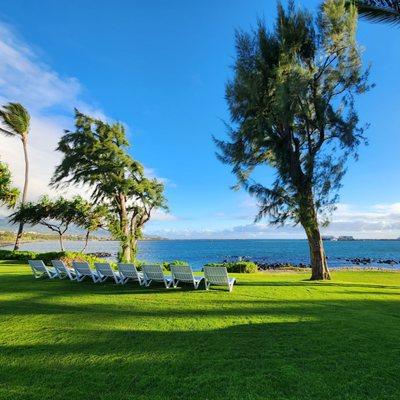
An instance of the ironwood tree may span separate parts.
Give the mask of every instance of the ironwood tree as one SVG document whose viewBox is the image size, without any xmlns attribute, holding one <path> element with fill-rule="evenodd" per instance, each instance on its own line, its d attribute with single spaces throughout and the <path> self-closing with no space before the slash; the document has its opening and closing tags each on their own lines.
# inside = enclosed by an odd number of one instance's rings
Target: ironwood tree
<svg viewBox="0 0 400 400">
<path fill-rule="evenodd" d="M 132 260 L 136 253 L 136 241 L 144 224 L 150 219 L 152 211 L 156 209 L 167 209 L 166 202 L 163 193 L 163 184 L 155 179 L 147 179 L 144 174 L 144 169 L 141 163 L 130 156 L 128 152 L 129 143 L 126 137 L 124 125 L 117 123 L 108 123 L 83 114 L 76 110 L 75 117 L 75 131 L 66 131 L 56 147 L 63 155 L 61 163 L 57 166 L 51 181 L 53 187 L 67 187 L 72 184 L 77 185 L 85 185 L 91 192 L 91 199 L 96 204 L 106 204 L 110 213 L 108 228 L 116 239 L 120 241 L 119 260 L 128 262 Z"/>
<path fill-rule="evenodd" d="M 294 223 L 299 224 L 304 228 L 309 244 L 313 280 L 331 279 L 319 226 L 326 223 L 338 199 L 338 193 L 345 170 L 345 161 L 352 155 L 356 155 L 357 146 L 365 140 L 364 127 L 360 125 L 355 106 L 355 96 L 368 90 L 368 70 L 362 70 L 360 50 L 356 42 L 357 11 L 354 6 L 348 7 L 344 0 L 327 0 L 315 16 L 304 9 L 295 7 L 291 0 L 286 9 L 279 3 L 274 29 L 268 30 L 262 21 L 250 32 L 238 31 L 236 35 L 236 57 L 233 68 L 233 78 L 226 84 L 226 97 L 232 122 L 228 126 L 229 140 L 214 139 L 219 149 L 218 156 L 222 162 L 232 166 L 232 171 L 237 177 L 236 188 L 243 187 L 258 200 L 259 210 L 256 220 L 266 217 L 274 224 Z M 269 187 L 253 180 L 253 170 L 266 165 L 275 171 L 276 178 Z"/>
</svg>

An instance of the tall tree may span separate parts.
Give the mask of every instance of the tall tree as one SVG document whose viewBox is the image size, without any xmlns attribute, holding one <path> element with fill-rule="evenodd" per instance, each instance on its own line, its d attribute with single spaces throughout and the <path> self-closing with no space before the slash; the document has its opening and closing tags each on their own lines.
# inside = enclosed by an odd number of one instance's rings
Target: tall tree
<svg viewBox="0 0 400 400">
<path fill-rule="evenodd" d="M 158 202 L 154 200 L 152 209 L 166 207 L 164 198 L 162 194 L 163 190 L 162 184 L 154 180 L 147 180 L 144 175 L 144 170 L 142 165 L 127 153 L 128 143 L 123 125 L 116 123 L 110 124 L 83 114 L 76 110 L 75 131 L 67 131 L 60 141 L 57 148 L 64 156 L 62 162 L 58 165 L 52 178 L 51 185 L 55 187 L 63 187 L 73 184 L 90 186 L 92 201 L 97 204 L 107 204 L 112 214 L 109 225 L 111 232 L 120 242 L 119 260 L 131 261 L 136 252 L 136 243 L 132 238 L 133 232 L 137 231 L 138 224 L 147 218 L 138 218 L 139 214 L 145 213 L 143 199 L 146 199 L 146 204 L 150 204 L 149 198 L 153 199 L 155 192 L 152 188 L 158 188 L 157 195 Z"/>
<path fill-rule="evenodd" d="M 0 118 L 5 127 L 6 128 L 1 127 L 0 132 L 8 136 L 19 136 L 22 142 L 25 162 L 25 177 L 21 202 L 22 204 L 26 203 L 28 187 L 29 163 L 27 145 L 28 137 L 30 126 L 30 116 L 27 110 L 19 103 L 7 103 L 0 111 Z M 24 224 L 22 221 L 19 225 L 15 243 L 14 250 L 19 250 L 20 242 L 22 236 Z"/>
<path fill-rule="evenodd" d="M 237 188 L 242 186 L 258 199 L 259 211 L 256 221 L 268 215 L 272 224 L 282 224 L 289 222 L 302 225 L 308 239 L 313 280 L 331 279 L 320 232 L 320 223 L 325 223 L 337 200 L 337 194 L 345 169 L 345 161 L 365 138 L 354 105 L 354 96 L 367 90 L 367 72 L 362 72 L 360 54 L 355 38 L 357 16 L 354 7 L 348 12 L 344 0 L 327 0 L 315 18 L 305 10 L 296 8 L 291 0 L 286 11 L 279 3 L 275 27 L 269 32 L 262 22 L 250 33 L 238 32 L 236 38 L 236 56 L 233 79 L 226 85 L 226 95 L 232 123 L 229 127 L 230 141 L 214 139 L 219 149 L 218 157 L 223 162 L 230 165 L 238 180 Z M 276 173 L 276 179 L 269 188 L 252 180 L 252 172 L 258 166 L 270 166 Z"/>
<path fill-rule="evenodd" d="M 393 24 L 394 25 L 400 25 L 400 0 L 349 0 L 348 3 L 351 4 L 355 4 L 361 17 L 362 17 L 373 22 Z"/>
<path fill-rule="evenodd" d="M 81 220 L 82 210 L 87 207 L 87 203 L 81 196 L 76 196 L 71 200 L 60 197 L 54 200 L 51 199 L 47 196 L 42 196 L 37 203 L 29 202 L 23 204 L 21 203 L 19 207 L 9 218 L 11 223 L 20 223 L 33 225 L 41 225 L 46 227 L 59 235 L 60 250 L 64 252 L 63 236 L 67 231 L 71 224 L 79 222 Z"/>
<path fill-rule="evenodd" d="M 7 164 L 0 161 L 0 205 L 5 206 L 9 208 L 14 208 L 18 199 L 20 193 L 18 189 L 12 186 L 11 174 Z"/>
</svg>

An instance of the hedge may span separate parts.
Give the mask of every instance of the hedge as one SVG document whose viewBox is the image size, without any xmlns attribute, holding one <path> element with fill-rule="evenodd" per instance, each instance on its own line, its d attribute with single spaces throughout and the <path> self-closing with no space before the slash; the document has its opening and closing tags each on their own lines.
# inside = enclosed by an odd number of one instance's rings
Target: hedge
<svg viewBox="0 0 400 400">
<path fill-rule="evenodd" d="M 226 267 L 228 272 L 235 273 L 255 273 L 258 271 L 258 267 L 254 262 L 246 261 L 237 261 L 239 262 L 235 262 L 213 263 L 209 263 L 205 265 L 208 266 L 221 266 Z"/>
<path fill-rule="evenodd" d="M 0 260 L 15 260 L 22 261 L 27 263 L 29 259 L 30 260 L 34 260 L 36 259 L 41 260 L 47 265 L 51 265 L 51 260 L 60 259 L 70 265 L 73 260 L 80 261 L 88 261 L 92 266 L 94 262 L 101 262 L 100 258 L 85 254 L 81 253 L 71 252 L 51 252 L 39 253 L 31 251 L 20 251 L 4 250 L 0 250 Z"/>
</svg>

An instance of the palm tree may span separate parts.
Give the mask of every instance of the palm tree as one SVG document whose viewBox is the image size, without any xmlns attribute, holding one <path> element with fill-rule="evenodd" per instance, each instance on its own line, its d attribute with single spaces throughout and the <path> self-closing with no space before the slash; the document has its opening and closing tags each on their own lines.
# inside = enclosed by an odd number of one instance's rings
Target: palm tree
<svg viewBox="0 0 400 400">
<path fill-rule="evenodd" d="M 373 22 L 382 22 L 391 24 L 396 25 L 400 25 L 400 0 L 353 0 L 358 10 L 360 16 Z"/>
<path fill-rule="evenodd" d="M 27 110 L 19 103 L 11 103 L 11 102 L 0 108 L 0 120 L 4 123 L 4 128 L 0 126 L 0 132 L 8 136 L 19 136 L 22 142 L 25 161 L 25 176 L 22 199 L 20 200 L 23 205 L 26 201 L 28 186 L 28 180 L 29 164 L 27 148 L 27 142 L 30 125 L 30 116 Z M 14 251 L 18 250 L 23 231 L 24 223 L 20 222 L 18 231 L 14 247 Z"/>
</svg>

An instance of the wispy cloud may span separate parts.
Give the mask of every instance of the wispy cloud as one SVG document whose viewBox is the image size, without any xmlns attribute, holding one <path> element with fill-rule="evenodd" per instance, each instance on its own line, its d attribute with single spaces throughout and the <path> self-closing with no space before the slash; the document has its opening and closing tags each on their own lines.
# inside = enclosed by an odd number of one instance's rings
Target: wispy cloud
<svg viewBox="0 0 400 400">
<path fill-rule="evenodd" d="M 62 77 L 49 66 L 41 62 L 33 48 L 19 38 L 10 26 L 0 23 L 0 105 L 10 101 L 22 103 L 29 111 L 31 115 L 31 129 L 29 137 L 30 177 L 29 198 L 32 200 L 45 193 L 56 194 L 56 192 L 49 189 L 48 185 L 55 166 L 60 161 L 60 156 L 55 150 L 57 143 L 65 128 L 71 127 L 73 108 L 77 107 L 84 111 L 103 118 L 105 113 L 82 99 L 82 86 L 75 77 Z M 16 185 L 22 187 L 24 172 L 24 162 L 21 144 L 18 138 L 11 138 L 0 135 L 0 157 L 9 164 Z M 83 191 L 75 188 L 71 188 L 63 192 L 69 195 Z"/>
<path fill-rule="evenodd" d="M 400 236 L 400 203 L 393 203 L 391 204 L 383 204 L 359 207 L 355 205 L 343 204 L 339 204 L 335 213 L 333 214 L 331 224 L 326 228 L 321 229 L 323 233 L 337 236 L 342 235 L 352 235 L 357 238 L 396 238 Z M 303 229 L 299 226 L 294 227 L 289 225 L 282 227 L 271 226 L 267 223 L 259 223 L 257 224 L 247 223 L 223 229 L 161 229 L 156 231 L 148 232 L 155 234 L 172 238 L 191 239 L 195 238 L 206 239 L 221 239 L 225 238 L 236 239 L 279 238 L 306 238 Z M 228 218 L 228 216 L 225 212 L 221 217 Z M 236 220 L 233 214 L 232 221 Z M 252 208 L 251 201 L 248 206 Z"/>
<path fill-rule="evenodd" d="M 159 176 L 154 168 L 152 168 L 145 166 L 144 168 L 144 172 L 147 177 L 151 179 L 156 179 L 163 183 L 165 187 L 174 188 L 178 187 L 177 186 L 171 179 L 165 177 Z"/>
</svg>

